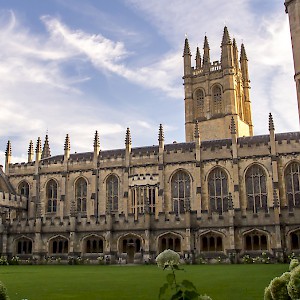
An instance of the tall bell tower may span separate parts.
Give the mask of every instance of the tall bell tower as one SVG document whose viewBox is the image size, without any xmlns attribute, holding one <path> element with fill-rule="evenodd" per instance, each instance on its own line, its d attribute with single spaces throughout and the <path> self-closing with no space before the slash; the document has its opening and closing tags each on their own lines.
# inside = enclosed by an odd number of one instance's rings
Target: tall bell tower
<svg viewBox="0 0 300 300">
<path fill-rule="evenodd" d="M 185 126 L 186 142 L 194 141 L 194 134 L 195 122 L 198 122 L 200 134 L 202 140 L 210 140 L 230 138 L 230 123 L 233 116 L 236 126 L 237 136 L 253 136 L 253 129 L 251 113 L 251 105 L 249 93 L 250 87 L 250 82 L 248 70 L 248 61 L 244 45 L 241 45 L 240 57 L 238 51 L 235 39 L 231 40 L 227 27 L 225 26 L 221 46 L 221 61 L 210 62 L 210 49 L 207 36 L 204 37 L 203 55 L 202 59 L 199 48 L 196 49 L 195 63 L 195 67 L 192 67 L 191 60 L 191 54 L 188 39 L 186 38 L 183 52 L 184 70 L 185 110 Z"/>
<path fill-rule="evenodd" d="M 290 29 L 292 44 L 294 64 L 294 68 L 295 72 L 294 78 L 296 83 L 296 88 L 298 104 L 298 109 L 299 121 L 300 123 L 300 0 L 285 0 L 286 13 L 288 13 L 289 19 Z"/>
</svg>

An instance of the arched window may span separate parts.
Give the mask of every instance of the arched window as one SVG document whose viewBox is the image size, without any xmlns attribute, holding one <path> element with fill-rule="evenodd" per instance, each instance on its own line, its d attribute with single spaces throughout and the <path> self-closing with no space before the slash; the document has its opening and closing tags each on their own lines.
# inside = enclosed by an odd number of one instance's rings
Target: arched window
<svg viewBox="0 0 300 300">
<path fill-rule="evenodd" d="M 107 180 L 106 183 L 107 202 L 107 209 L 109 212 L 118 211 L 118 207 L 119 189 L 119 184 L 117 176 L 113 175 L 110 175 Z"/>
<path fill-rule="evenodd" d="M 47 212 L 56 212 L 57 210 L 57 184 L 53 179 L 48 182 L 46 190 L 47 196 Z"/>
<path fill-rule="evenodd" d="M 139 214 L 143 213 L 146 211 L 150 213 L 155 213 L 156 195 L 157 186 L 153 185 L 136 185 L 131 188 L 131 214 L 132 212 L 137 220 Z"/>
<path fill-rule="evenodd" d="M 159 238 L 159 251 L 161 252 L 167 249 L 170 249 L 177 252 L 181 252 L 181 238 L 177 235 L 170 233 L 166 233 L 168 234 L 165 234 Z"/>
<path fill-rule="evenodd" d="M 195 94 L 196 102 L 196 109 L 197 117 L 203 117 L 204 115 L 204 94 L 203 90 L 199 89 L 200 90 L 197 90 Z"/>
<path fill-rule="evenodd" d="M 221 114 L 223 112 L 222 109 L 222 91 L 220 87 L 221 86 L 214 86 L 212 91 L 213 97 L 213 113 L 216 114 Z"/>
<path fill-rule="evenodd" d="M 85 179 L 83 178 L 81 178 L 77 180 L 75 189 L 77 205 L 77 211 L 80 212 L 86 212 L 87 198 L 87 183 Z"/>
<path fill-rule="evenodd" d="M 103 253 L 104 251 L 103 243 L 103 239 L 99 237 L 93 236 L 95 237 L 90 237 L 85 240 L 85 253 Z"/>
<path fill-rule="evenodd" d="M 208 177 L 208 185 L 209 197 L 210 211 L 214 212 L 218 212 L 220 215 L 224 212 L 228 211 L 228 182 L 226 173 L 220 168 L 215 168 L 215 169 L 211 171 Z"/>
<path fill-rule="evenodd" d="M 18 239 L 16 246 L 16 254 L 20 255 L 25 254 L 32 254 L 32 241 L 30 239 L 24 238 L 20 238 L 22 239 Z"/>
<path fill-rule="evenodd" d="M 268 250 L 267 239 L 267 235 L 256 230 L 244 235 L 244 250 L 249 251 L 257 251 Z"/>
<path fill-rule="evenodd" d="M 294 163 L 289 164 L 285 171 L 285 180 L 286 194 L 288 206 L 290 211 L 295 207 L 300 207 L 300 164 L 296 162 L 292 162 Z"/>
<path fill-rule="evenodd" d="M 200 238 L 200 251 L 203 252 L 216 252 L 223 251 L 223 240 L 221 236 L 217 234 L 213 233 L 207 233 L 209 234 L 202 235 Z"/>
<path fill-rule="evenodd" d="M 290 235 L 290 242 L 291 250 L 299 250 L 300 248 L 300 230 L 299 230 L 292 232 Z"/>
<path fill-rule="evenodd" d="M 66 238 L 60 237 L 56 237 L 58 238 L 52 239 L 49 243 L 49 253 L 52 254 L 67 254 L 68 252 L 68 241 Z"/>
<path fill-rule="evenodd" d="M 186 172 L 182 171 L 178 171 L 173 177 L 171 182 L 172 196 L 173 206 L 173 210 L 176 214 L 177 215 L 186 211 L 184 210 L 189 210 L 190 208 L 190 178 L 188 174 Z"/>
<path fill-rule="evenodd" d="M 252 212 L 256 213 L 261 209 L 268 213 L 267 198 L 266 178 L 264 170 L 258 165 L 254 165 L 250 167 L 246 173 L 246 179 L 245 177 L 246 185 L 247 201 L 248 205 L 248 209 L 254 211 Z"/>
<path fill-rule="evenodd" d="M 25 181 L 23 181 L 19 184 L 18 189 L 18 193 L 23 196 L 27 198 L 29 197 L 29 184 Z"/>
</svg>

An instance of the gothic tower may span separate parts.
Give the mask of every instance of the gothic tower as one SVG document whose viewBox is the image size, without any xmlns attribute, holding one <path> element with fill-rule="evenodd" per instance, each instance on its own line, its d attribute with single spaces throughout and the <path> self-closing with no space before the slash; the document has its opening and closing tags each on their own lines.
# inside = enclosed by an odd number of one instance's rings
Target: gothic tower
<svg viewBox="0 0 300 300">
<path fill-rule="evenodd" d="M 291 34 L 292 45 L 294 62 L 294 67 L 295 73 L 294 77 L 296 84 L 297 98 L 298 102 L 298 106 L 299 122 L 300 120 L 300 0 L 285 0 L 286 13 L 288 13 L 289 17 L 290 30 Z"/>
<path fill-rule="evenodd" d="M 221 61 L 210 62 L 210 49 L 207 37 L 204 38 L 203 57 L 201 61 L 201 55 L 198 46 L 196 50 L 196 67 L 191 67 L 191 54 L 188 40 L 186 37 L 185 42 L 183 55 L 184 61 L 184 70 L 185 106 L 185 126 L 186 142 L 194 141 L 194 134 L 195 122 L 198 122 L 200 134 L 202 140 L 210 140 L 230 138 L 230 129 L 231 119 L 233 118 L 236 125 L 237 136 L 253 136 L 253 129 L 251 113 L 251 104 L 249 95 L 250 83 L 248 71 L 248 61 L 244 45 L 242 43 L 240 56 L 240 60 L 235 39 L 232 42 L 227 28 L 225 26 L 221 46 Z"/>
</svg>

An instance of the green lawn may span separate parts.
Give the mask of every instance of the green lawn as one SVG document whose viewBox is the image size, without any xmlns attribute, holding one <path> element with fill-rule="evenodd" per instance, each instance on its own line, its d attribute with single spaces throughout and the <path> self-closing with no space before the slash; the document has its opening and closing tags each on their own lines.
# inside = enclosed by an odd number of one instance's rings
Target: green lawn
<svg viewBox="0 0 300 300">
<path fill-rule="evenodd" d="M 78 266 L 60 265 L 42 265 L 40 266 L 0 266 L 0 280 L 6 285 L 11 300 L 19 300 L 23 299 L 34 300 L 62 300 L 66 299 L 79 300 L 117 299 L 144 300 L 157 299 L 159 288 L 164 282 L 168 271 L 164 271 L 155 266 L 111 266 L 89 265 Z M 185 271 L 178 271 L 178 280 L 186 279 L 191 280 L 202 294 L 206 293 L 216 300 L 262 300 L 264 288 L 272 278 L 288 270 L 288 265 L 277 264 L 271 265 L 260 265 L 198 265 L 184 266 Z"/>
</svg>

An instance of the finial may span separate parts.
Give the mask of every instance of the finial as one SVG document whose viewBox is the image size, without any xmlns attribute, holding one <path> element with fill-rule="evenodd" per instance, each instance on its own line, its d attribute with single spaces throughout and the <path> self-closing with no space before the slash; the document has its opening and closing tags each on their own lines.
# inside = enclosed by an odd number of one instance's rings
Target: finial
<svg viewBox="0 0 300 300">
<path fill-rule="evenodd" d="M 126 131 L 125 144 L 127 146 L 131 145 L 132 141 L 131 140 L 131 136 L 129 126 Z"/>
<path fill-rule="evenodd" d="M 12 155 L 12 149 L 10 140 L 8 140 L 5 154 L 6 156 L 7 157 Z"/>
<path fill-rule="evenodd" d="M 42 152 L 41 143 L 41 139 L 42 138 L 38 137 L 35 151 L 37 152 L 35 153 L 41 153 Z"/>
<path fill-rule="evenodd" d="M 164 136 L 163 127 L 161 123 L 159 126 L 159 128 L 158 141 L 160 142 L 164 141 Z"/>
<path fill-rule="evenodd" d="M 197 59 L 197 58 L 201 58 L 199 47 L 198 45 L 196 49 L 196 61 Z"/>
<path fill-rule="evenodd" d="M 64 150 L 70 150 L 70 139 L 68 134 L 67 134 L 65 139 Z"/>
<path fill-rule="evenodd" d="M 233 38 L 233 42 L 232 43 L 234 48 L 237 48 L 236 40 L 237 39 Z"/>
<path fill-rule="evenodd" d="M 196 55 L 195 59 L 196 63 L 196 68 L 199 69 L 201 68 L 201 57 L 199 48 L 197 45 L 196 51 Z"/>
<path fill-rule="evenodd" d="M 196 139 L 200 137 L 199 129 L 199 125 L 198 120 L 196 120 L 195 125 L 194 136 Z"/>
<path fill-rule="evenodd" d="M 274 131 L 275 129 L 272 115 L 273 114 L 269 113 L 269 131 Z"/>
<path fill-rule="evenodd" d="M 247 58 L 247 54 L 246 53 L 244 44 L 242 42 L 241 47 L 241 51 L 240 60 L 249 60 Z"/>
<path fill-rule="evenodd" d="M 185 39 L 185 43 L 184 47 L 183 56 L 187 55 L 191 56 L 191 54 L 189 44 L 187 36 Z"/>
<path fill-rule="evenodd" d="M 231 119 L 230 131 L 231 129 L 231 134 L 236 134 L 237 132 L 236 131 L 236 127 L 235 122 L 233 116 Z"/>
<path fill-rule="evenodd" d="M 224 29 L 222 43 L 222 45 L 231 45 L 231 41 L 227 26 L 225 26 Z"/>
<path fill-rule="evenodd" d="M 29 155 L 33 154 L 34 151 L 33 146 L 33 142 L 31 139 L 29 143 L 28 153 Z"/>
<path fill-rule="evenodd" d="M 94 145 L 93 143 L 94 148 L 99 148 L 100 146 L 99 135 L 97 130 L 96 129 L 94 140 Z"/>
<path fill-rule="evenodd" d="M 207 36 L 206 35 L 205 33 L 204 42 L 204 48 L 203 46 L 204 49 L 207 48 L 209 49 L 209 45 Z"/>
<path fill-rule="evenodd" d="M 43 159 L 51 156 L 50 147 L 49 145 L 48 134 L 47 135 L 46 133 L 45 140 L 42 152 L 42 156 L 41 158 Z M 48 130 L 47 131 L 48 133 Z"/>
</svg>

